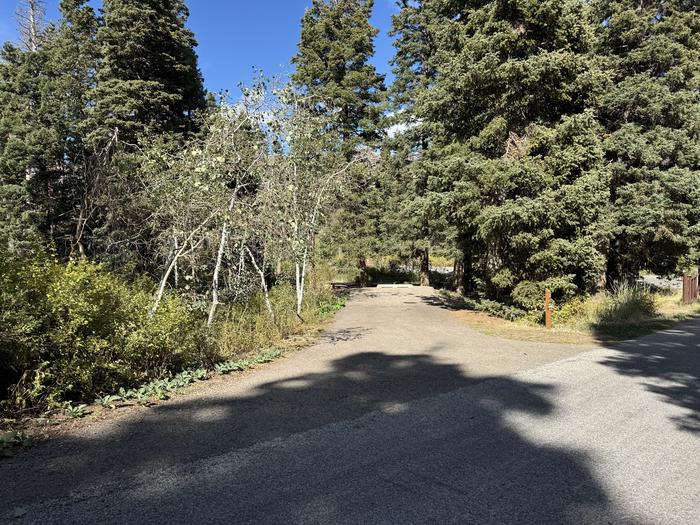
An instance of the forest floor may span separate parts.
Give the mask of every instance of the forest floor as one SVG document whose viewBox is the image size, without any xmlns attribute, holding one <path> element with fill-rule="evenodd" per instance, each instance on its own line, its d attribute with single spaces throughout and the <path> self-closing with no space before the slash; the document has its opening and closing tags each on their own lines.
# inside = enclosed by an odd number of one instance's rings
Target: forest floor
<svg viewBox="0 0 700 525">
<path fill-rule="evenodd" d="M 79 427 L 0 462 L 0 521 L 55 523 L 199 522 L 226 523 L 422 523 L 426 522 L 533 523 L 693 523 L 700 510 L 700 455 L 700 398 L 697 387 L 700 376 L 700 321 L 694 320 L 636 341 L 613 346 L 601 344 L 556 344 L 491 337 L 469 327 L 428 288 L 358 290 L 316 343 L 260 368 L 202 384 L 194 392 L 161 405 Z"/>
</svg>

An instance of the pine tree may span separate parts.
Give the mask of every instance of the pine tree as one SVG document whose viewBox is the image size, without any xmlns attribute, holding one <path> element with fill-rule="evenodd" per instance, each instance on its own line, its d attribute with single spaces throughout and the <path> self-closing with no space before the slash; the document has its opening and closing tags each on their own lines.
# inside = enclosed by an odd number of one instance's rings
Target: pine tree
<svg viewBox="0 0 700 525">
<path fill-rule="evenodd" d="M 76 218 L 83 199 L 90 155 L 85 148 L 86 110 L 91 103 L 97 59 L 95 41 L 97 18 L 85 0 L 63 0 L 60 5 L 62 17 L 58 24 L 46 27 L 36 51 L 23 51 L 9 44 L 5 45 L 0 70 L 0 179 L 2 183 L 0 205 L 3 216 L 3 239 L 15 252 L 33 248 L 42 240 L 55 242 L 61 254 L 69 252 L 69 239 L 74 236 Z"/>
<path fill-rule="evenodd" d="M 607 133 L 604 145 L 611 176 L 611 202 L 615 225 L 608 261 L 608 276 L 611 283 L 646 268 L 661 273 L 669 273 L 700 263 L 700 39 L 700 4 L 683 0 L 600 0 L 595 3 L 599 53 L 607 58 L 607 70 L 611 72 L 611 86 L 600 100 L 599 115 Z"/>
<path fill-rule="evenodd" d="M 378 32 L 370 23 L 374 0 L 313 0 L 312 7 L 307 10 L 302 19 L 301 37 L 297 54 L 291 62 L 297 67 L 291 82 L 315 98 L 317 109 L 326 115 L 345 144 L 345 151 L 352 152 L 357 145 L 376 142 L 380 134 L 378 127 L 381 114 L 380 104 L 384 87 L 384 79 L 369 62 L 374 53 L 374 38 Z"/>
<path fill-rule="evenodd" d="M 94 113 L 95 129 L 91 139 L 100 141 L 112 136 L 117 129 L 121 142 L 133 145 L 145 131 L 186 133 L 192 127 L 194 113 L 204 107 L 204 90 L 195 52 L 196 41 L 192 32 L 185 25 L 189 14 L 183 0 L 105 0 L 103 4 L 104 23 L 98 32 L 97 38 L 102 57 L 99 71 Z"/>
<path fill-rule="evenodd" d="M 391 62 L 395 79 L 389 91 L 389 97 L 387 122 L 390 132 L 384 147 L 392 151 L 392 155 L 386 157 L 388 184 L 391 204 L 385 210 L 385 233 L 392 242 L 393 249 L 400 247 L 403 256 L 421 256 L 421 285 L 429 285 L 430 251 L 437 239 L 445 236 L 445 224 L 435 212 L 431 202 L 427 197 L 427 174 L 422 165 L 422 157 L 430 141 L 425 124 L 419 117 L 418 102 L 434 81 L 435 73 L 430 60 L 435 51 L 433 39 L 428 29 L 429 9 L 422 0 L 397 0 L 399 12 L 392 17 L 392 29 L 389 33 L 394 39 L 395 54 Z"/>
<path fill-rule="evenodd" d="M 426 164 L 431 173 L 430 189 L 457 230 L 464 251 L 465 271 L 483 292 L 496 299 L 515 300 L 527 308 L 538 304 L 545 285 L 565 295 L 594 286 L 603 269 L 603 258 L 599 247 L 606 238 L 604 215 L 607 193 L 600 140 L 601 130 L 588 106 L 601 82 L 601 75 L 589 56 L 592 41 L 585 4 L 577 0 L 548 0 L 434 1 L 429 28 L 435 39 L 437 50 L 431 61 L 437 72 L 435 85 L 421 100 L 423 114 L 430 126 L 432 143 Z"/>
<path fill-rule="evenodd" d="M 436 50 L 432 35 L 429 30 L 430 10 L 430 5 L 421 0 L 397 0 L 396 4 L 399 8 L 399 12 L 392 17 L 392 28 L 389 34 L 394 40 L 395 54 L 391 61 L 392 69 L 395 76 L 394 81 L 390 89 L 390 108 L 393 113 L 408 113 L 408 117 L 414 117 L 414 109 L 421 95 L 434 81 L 435 71 L 430 60 Z M 407 117 L 402 120 L 408 121 Z"/>
<path fill-rule="evenodd" d="M 40 243 L 44 235 L 50 233 L 52 202 L 56 182 L 60 177 L 60 170 L 56 164 L 62 152 L 60 136 L 53 127 L 52 108 L 48 91 L 47 61 L 49 56 L 41 47 L 34 51 L 23 51 L 7 42 L 0 53 L 0 241 L 14 253 L 31 251 Z"/>
<path fill-rule="evenodd" d="M 312 98 L 315 110 L 327 118 L 332 132 L 336 133 L 347 158 L 354 156 L 360 148 L 367 148 L 378 143 L 381 133 L 380 126 L 384 85 L 384 79 L 369 62 L 374 52 L 373 40 L 378 32 L 370 23 L 374 0 L 313 0 L 312 6 L 305 13 L 302 19 L 301 37 L 298 52 L 291 62 L 297 67 L 291 82 Z M 338 211 L 335 222 L 335 236 L 341 249 L 347 257 L 354 258 L 358 263 L 361 284 L 367 284 L 367 257 L 379 250 L 379 216 L 383 207 L 383 199 L 378 171 L 371 169 L 359 168 L 353 171 L 352 182 L 345 196 L 343 209 Z"/>
<path fill-rule="evenodd" d="M 56 164 L 61 166 L 62 173 L 56 193 L 56 229 L 53 236 L 61 253 L 78 253 L 85 255 L 88 241 L 85 237 L 88 230 L 87 223 L 91 205 L 91 197 L 95 192 L 97 156 L 86 140 L 90 130 L 88 109 L 93 104 L 99 55 L 96 39 L 99 22 L 95 12 L 88 4 L 87 0 L 62 0 L 59 5 L 61 14 L 54 36 L 47 45 L 49 77 L 47 88 L 51 94 L 54 117 L 52 125 L 61 137 L 64 149 Z"/>
</svg>

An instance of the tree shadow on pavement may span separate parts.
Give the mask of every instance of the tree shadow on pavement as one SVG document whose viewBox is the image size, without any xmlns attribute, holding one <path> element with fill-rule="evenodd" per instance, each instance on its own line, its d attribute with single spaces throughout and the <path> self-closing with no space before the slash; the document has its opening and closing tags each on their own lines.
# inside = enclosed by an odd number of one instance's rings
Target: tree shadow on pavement
<svg viewBox="0 0 700 525">
<path fill-rule="evenodd" d="M 599 334 L 602 345 L 617 351 L 617 355 L 605 359 L 603 363 L 624 375 L 639 378 L 644 381 L 644 385 L 647 390 L 659 396 L 665 401 L 685 410 L 685 415 L 676 417 L 674 421 L 682 430 L 694 433 L 700 433 L 700 319 L 694 319 L 657 332 L 642 338 L 615 344 L 606 343 L 604 333 Z"/>
<path fill-rule="evenodd" d="M 469 308 L 465 301 L 461 298 L 447 295 L 428 295 L 424 296 L 420 296 L 421 301 L 429 305 L 439 307 L 447 310 L 454 311 L 469 310 Z"/>
<path fill-rule="evenodd" d="M 317 343 L 325 343 L 333 345 L 344 342 L 348 342 L 358 340 L 360 339 L 369 333 L 368 329 L 361 327 L 350 327 L 342 329 L 326 331 L 317 338 Z"/>
<path fill-rule="evenodd" d="M 184 398 L 123 419 L 109 432 L 67 437 L 43 444 L 1 464 L 0 519 L 19 507 L 27 509 L 25 519 L 33 522 L 114 523 L 143 522 L 302 523 L 310 522 L 337 523 L 583 523 L 620 522 L 616 508 L 590 471 L 590 462 L 584 453 L 535 442 L 509 424 L 509 416 L 522 415 L 537 419 L 553 415 L 553 387 L 503 378 L 485 380 L 463 374 L 459 368 L 435 361 L 430 355 L 401 355 L 367 352 L 337 359 L 330 370 L 262 384 L 245 396 L 226 395 Z M 39 504 L 54 497 L 58 503 Z"/>
<path fill-rule="evenodd" d="M 638 334 L 633 340 L 620 341 L 621 337 L 628 337 L 623 329 L 618 327 L 613 334 L 608 327 L 602 326 L 594 327 L 594 338 L 601 347 L 619 351 L 618 355 L 604 359 L 603 363 L 624 375 L 644 379 L 647 390 L 656 394 L 666 401 L 685 410 L 687 414 L 675 418 L 674 422 L 684 431 L 700 434 L 700 318 L 680 323 L 662 319 L 647 322 L 643 327 L 629 327 L 629 334 Z M 446 296 L 425 296 L 420 299 L 428 304 L 452 311 L 469 309 L 462 299 Z M 638 335 L 642 329 L 645 335 L 641 337 Z"/>
</svg>

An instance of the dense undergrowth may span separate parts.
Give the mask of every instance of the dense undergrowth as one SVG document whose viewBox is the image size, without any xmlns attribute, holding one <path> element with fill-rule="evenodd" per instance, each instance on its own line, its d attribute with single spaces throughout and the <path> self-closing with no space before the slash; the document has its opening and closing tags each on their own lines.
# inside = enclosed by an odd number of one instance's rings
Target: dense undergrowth
<svg viewBox="0 0 700 525">
<path fill-rule="evenodd" d="M 96 397 L 142 386 L 154 381 L 166 379 L 188 369 L 213 369 L 218 363 L 257 353 L 286 337 L 333 313 L 343 304 L 323 283 L 311 278 L 301 319 L 294 313 L 294 288 L 285 282 L 274 286 L 269 294 L 275 316 L 270 315 L 257 293 L 242 303 L 223 308 L 211 330 L 206 329 L 206 318 L 179 297 L 166 295 L 157 312 L 150 318 L 148 312 L 153 300 L 154 283 L 145 278 L 132 282 L 105 270 L 101 265 L 83 260 L 63 264 L 48 255 L 31 260 L 5 257 L 0 262 L 0 409 L 8 415 L 29 414 L 46 409 L 71 406 L 75 403 L 92 402 Z"/>
</svg>

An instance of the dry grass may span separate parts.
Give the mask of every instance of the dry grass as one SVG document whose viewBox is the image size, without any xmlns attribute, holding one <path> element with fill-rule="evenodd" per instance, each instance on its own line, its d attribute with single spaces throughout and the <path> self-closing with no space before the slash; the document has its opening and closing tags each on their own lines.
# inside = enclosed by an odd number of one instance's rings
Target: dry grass
<svg viewBox="0 0 700 525">
<path fill-rule="evenodd" d="M 516 340 L 566 344 L 590 344 L 622 341 L 642 336 L 657 330 L 666 329 L 681 321 L 700 315 L 700 302 L 690 305 L 684 305 L 681 301 L 681 292 L 657 293 L 650 294 L 656 310 L 654 315 L 635 316 L 625 312 L 626 318 L 614 319 L 615 311 L 610 304 L 615 302 L 608 294 L 600 294 L 569 303 L 554 312 L 554 329 L 548 330 L 534 320 L 534 316 L 514 321 L 510 321 L 485 313 L 468 310 L 455 311 L 454 315 L 471 327 L 487 335 Z M 624 306 L 620 311 L 625 311 Z"/>
<path fill-rule="evenodd" d="M 667 319 L 679 321 L 685 320 L 697 315 L 700 315 L 700 302 L 688 305 L 682 304 L 680 291 L 673 294 L 661 294 L 657 295 L 657 307 L 660 314 Z"/>
<path fill-rule="evenodd" d="M 465 310 L 453 312 L 456 317 L 478 331 L 487 335 L 514 340 L 566 344 L 591 344 L 597 342 L 591 333 L 565 328 L 557 328 L 550 330 L 526 321 L 510 321 L 490 315 L 486 313 Z"/>
</svg>

